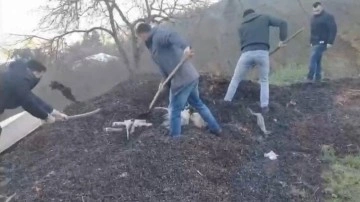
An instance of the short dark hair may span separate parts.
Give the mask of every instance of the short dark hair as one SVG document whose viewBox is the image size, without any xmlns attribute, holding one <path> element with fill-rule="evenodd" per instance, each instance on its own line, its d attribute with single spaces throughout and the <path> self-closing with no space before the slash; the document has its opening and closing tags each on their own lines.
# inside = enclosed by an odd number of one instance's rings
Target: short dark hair
<svg viewBox="0 0 360 202">
<path fill-rule="evenodd" d="M 146 23 L 140 23 L 136 28 L 136 34 L 147 33 L 149 33 L 151 31 L 151 27 L 150 24 Z"/>
<path fill-rule="evenodd" d="M 317 7 L 322 5 L 321 2 L 316 2 L 314 3 L 313 4 L 313 8 L 317 8 Z"/>
<path fill-rule="evenodd" d="M 47 70 L 47 68 L 41 63 L 35 60 L 31 60 L 27 61 L 27 66 L 31 71 L 42 72 L 46 72 Z"/>
<path fill-rule="evenodd" d="M 255 13 L 255 10 L 253 9 L 248 9 L 244 11 L 243 16 L 244 17 L 245 17 L 250 14 L 253 13 Z"/>
</svg>

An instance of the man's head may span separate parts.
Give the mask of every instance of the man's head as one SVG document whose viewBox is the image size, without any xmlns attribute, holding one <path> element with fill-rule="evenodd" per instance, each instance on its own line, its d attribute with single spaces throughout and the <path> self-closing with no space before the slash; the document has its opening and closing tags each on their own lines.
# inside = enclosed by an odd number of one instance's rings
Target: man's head
<svg viewBox="0 0 360 202">
<path fill-rule="evenodd" d="M 27 66 L 36 78 L 40 79 L 43 76 L 47 70 L 47 68 L 41 63 L 35 60 L 30 60 L 27 62 Z"/>
<path fill-rule="evenodd" d="M 313 13 L 314 15 L 318 15 L 322 13 L 323 9 L 322 4 L 319 2 L 315 2 L 313 5 Z"/>
<path fill-rule="evenodd" d="M 243 18 L 252 13 L 255 13 L 255 10 L 251 9 L 246 9 L 248 10 L 245 10 L 243 14 Z"/>
<path fill-rule="evenodd" d="M 147 41 L 150 36 L 151 30 L 152 29 L 150 24 L 146 23 L 140 23 L 136 28 L 136 33 L 139 38 L 143 41 Z"/>
</svg>

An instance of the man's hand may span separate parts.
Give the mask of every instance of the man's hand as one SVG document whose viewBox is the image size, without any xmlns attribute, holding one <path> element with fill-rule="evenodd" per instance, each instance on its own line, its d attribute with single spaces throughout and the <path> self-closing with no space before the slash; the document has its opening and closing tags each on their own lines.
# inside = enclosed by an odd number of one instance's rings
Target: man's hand
<svg viewBox="0 0 360 202">
<path fill-rule="evenodd" d="M 159 84 L 158 90 L 161 91 L 165 90 L 164 89 L 163 82 L 162 80 Z"/>
<path fill-rule="evenodd" d="M 57 120 L 64 121 L 68 119 L 68 116 L 67 115 L 56 110 L 53 110 L 52 114 L 51 112 L 51 116 L 52 116 Z"/>
<path fill-rule="evenodd" d="M 327 49 L 331 48 L 332 46 L 332 44 L 327 44 Z"/>
<path fill-rule="evenodd" d="M 52 124 L 56 122 L 56 118 L 53 116 L 49 114 L 47 118 L 44 120 L 46 124 Z"/>
<path fill-rule="evenodd" d="M 159 91 L 163 92 L 169 88 L 169 86 L 168 85 L 164 85 L 164 80 L 162 80 L 159 84 L 158 91 Z"/>
<path fill-rule="evenodd" d="M 189 47 L 185 48 L 184 52 L 184 56 L 188 59 L 193 57 L 194 55 L 194 54 L 193 50 Z"/>
<path fill-rule="evenodd" d="M 286 43 L 284 41 L 280 41 L 278 45 L 278 47 L 280 47 L 281 48 L 286 46 Z"/>
</svg>

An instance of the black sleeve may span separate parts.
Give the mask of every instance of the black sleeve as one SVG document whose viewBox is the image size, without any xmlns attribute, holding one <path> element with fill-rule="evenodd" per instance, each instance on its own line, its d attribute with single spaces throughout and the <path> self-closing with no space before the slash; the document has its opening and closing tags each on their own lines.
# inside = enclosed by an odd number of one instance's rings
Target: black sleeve
<svg viewBox="0 0 360 202">
<path fill-rule="evenodd" d="M 337 25 L 333 16 L 331 15 L 329 15 L 328 19 L 326 24 L 327 24 L 329 32 L 328 35 L 329 33 L 328 42 L 329 44 L 333 44 L 335 40 L 337 33 Z"/>
<path fill-rule="evenodd" d="M 281 19 L 270 16 L 268 16 L 269 20 L 269 25 L 274 27 L 278 27 L 280 29 L 279 36 L 279 37 L 281 41 L 285 41 L 287 39 L 288 35 L 288 26 L 286 21 Z"/>
<path fill-rule="evenodd" d="M 33 116 L 38 118 L 44 120 L 48 117 L 48 114 L 52 112 L 52 108 L 49 108 L 49 106 L 34 94 L 31 92 L 30 92 L 23 101 L 22 104 L 22 108 Z"/>
<path fill-rule="evenodd" d="M 43 100 L 34 94 L 34 96 L 36 100 L 36 101 L 40 106 L 42 108 L 49 114 L 53 112 L 53 110 L 54 110 L 52 106 L 51 106 Z"/>
<path fill-rule="evenodd" d="M 34 94 L 32 93 L 30 88 L 26 81 L 21 81 L 20 83 L 19 81 L 15 87 L 15 96 L 17 96 L 21 102 L 20 102 L 23 109 L 28 112 L 32 115 L 40 119 L 45 120 L 48 116 L 48 115 L 52 110 L 53 109 Z"/>
</svg>

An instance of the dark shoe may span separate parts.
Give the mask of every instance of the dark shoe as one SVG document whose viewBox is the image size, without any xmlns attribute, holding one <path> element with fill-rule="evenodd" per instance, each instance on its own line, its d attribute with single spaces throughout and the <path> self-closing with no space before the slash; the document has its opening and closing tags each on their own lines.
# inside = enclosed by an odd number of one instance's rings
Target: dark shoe
<svg viewBox="0 0 360 202">
<path fill-rule="evenodd" d="M 263 107 L 262 106 L 261 111 L 263 115 L 268 113 L 270 111 L 269 108 L 270 107 Z"/>
<path fill-rule="evenodd" d="M 326 79 L 317 79 L 316 78 L 315 83 L 324 83 L 328 80 Z"/>
<path fill-rule="evenodd" d="M 306 83 L 314 83 L 313 79 L 310 79 L 306 77 L 305 80 Z"/>
<path fill-rule="evenodd" d="M 218 129 L 220 130 L 214 131 L 210 130 L 210 133 L 213 134 L 218 137 L 222 136 L 222 129 Z"/>
</svg>

